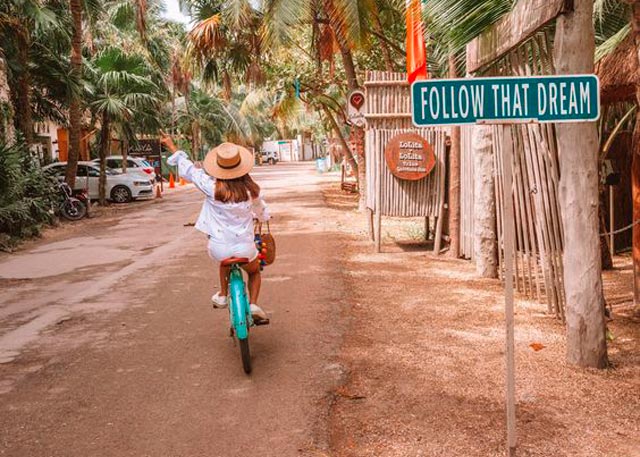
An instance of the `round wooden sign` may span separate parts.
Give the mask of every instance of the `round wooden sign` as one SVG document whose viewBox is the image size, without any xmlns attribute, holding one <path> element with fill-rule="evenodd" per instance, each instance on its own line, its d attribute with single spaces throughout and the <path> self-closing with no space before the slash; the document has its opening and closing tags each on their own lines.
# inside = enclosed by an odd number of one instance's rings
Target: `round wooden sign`
<svg viewBox="0 0 640 457">
<path fill-rule="evenodd" d="M 393 175 L 400 179 L 415 181 L 425 178 L 435 167 L 436 159 L 432 146 L 424 138 L 417 134 L 413 133 L 398 134 L 390 140 L 385 149 L 385 157 L 387 165 Z"/>
</svg>

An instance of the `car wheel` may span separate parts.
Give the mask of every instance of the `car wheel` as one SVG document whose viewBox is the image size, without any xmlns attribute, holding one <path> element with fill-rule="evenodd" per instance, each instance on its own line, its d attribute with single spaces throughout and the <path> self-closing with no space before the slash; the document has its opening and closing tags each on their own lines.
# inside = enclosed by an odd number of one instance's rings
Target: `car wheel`
<svg viewBox="0 0 640 457">
<path fill-rule="evenodd" d="M 125 186 L 120 185 L 114 187 L 111 192 L 111 200 L 117 203 L 129 203 L 132 199 L 132 194 L 129 188 Z"/>
<path fill-rule="evenodd" d="M 270 165 L 275 165 L 276 161 L 275 163 L 275 159 L 272 158 L 270 159 L 269 160 Z"/>
</svg>

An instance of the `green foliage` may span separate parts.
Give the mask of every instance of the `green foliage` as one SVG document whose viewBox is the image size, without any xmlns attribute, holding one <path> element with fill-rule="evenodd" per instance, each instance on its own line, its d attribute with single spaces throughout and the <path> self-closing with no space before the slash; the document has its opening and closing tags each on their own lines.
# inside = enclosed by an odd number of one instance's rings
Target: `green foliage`
<svg viewBox="0 0 640 457">
<path fill-rule="evenodd" d="M 44 173 L 40 166 L 21 142 L 12 146 L 0 144 L 0 199 L 0 250 L 9 250 L 18 240 L 39 235 L 42 225 L 51 224 L 54 220 L 54 208 L 58 199 L 58 193 L 56 181 Z"/>
</svg>

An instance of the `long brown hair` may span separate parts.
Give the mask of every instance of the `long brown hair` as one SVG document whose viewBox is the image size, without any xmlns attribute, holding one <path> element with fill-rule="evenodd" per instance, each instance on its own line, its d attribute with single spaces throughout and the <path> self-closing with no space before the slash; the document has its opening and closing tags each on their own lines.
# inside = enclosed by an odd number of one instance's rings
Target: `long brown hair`
<svg viewBox="0 0 640 457">
<path fill-rule="evenodd" d="M 214 198 L 219 201 L 225 203 L 236 203 L 248 201 L 250 198 L 255 199 L 259 197 L 260 193 L 260 188 L 256 182 L 251 178 L 249 174 L 246 174 L 241 177 L 227 180 L 223 179 L 216 179 L 214 194 Z"/>
</svg>

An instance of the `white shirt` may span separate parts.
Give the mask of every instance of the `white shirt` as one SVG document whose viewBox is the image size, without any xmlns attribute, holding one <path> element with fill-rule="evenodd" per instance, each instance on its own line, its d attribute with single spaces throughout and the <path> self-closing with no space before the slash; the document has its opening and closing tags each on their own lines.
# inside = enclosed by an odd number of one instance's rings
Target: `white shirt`
<svg viewBox="0 0 640 457">
<path fill-rule="evenodd" d="M 270 217 L 267 207 L 262 197 L 238 203 L 225 203 L 215 200 L 214 194 L 215 186 L 215 178 L 211 177 L 202 169 L 195 166 L 184 151 L 178 151 L 167 158 L 167 163 L 173 166 L 177 165 L 180 176 L 191 182 L 207 196 L 195 225 L 196 229 L 208 235 L 211 241 L 228 245 L 243 243 L 254 243 L 254 229 L 253 220 L 257 219 L 262 222 L 267 221 Z"/>
</svg>

